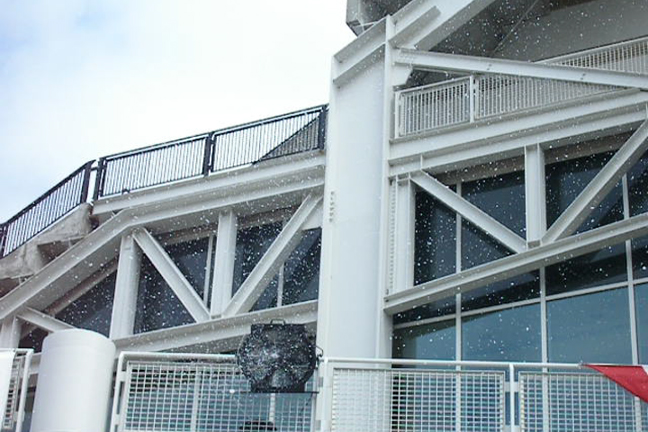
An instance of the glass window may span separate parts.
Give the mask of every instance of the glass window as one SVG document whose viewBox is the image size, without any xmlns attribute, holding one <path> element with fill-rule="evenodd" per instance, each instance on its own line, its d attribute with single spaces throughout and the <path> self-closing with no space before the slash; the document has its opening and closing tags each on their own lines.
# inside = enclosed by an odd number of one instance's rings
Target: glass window
<svg viewBox="0 0 648 432">
<path fill-rule="evenodd" d="M 628 297 L 627 289 L 617 289 L 608 291 L 551 301 L 547 304 L 549 361 L 573 363 L 583 362 L 632 363 Z"/>
<path fill-rule="evenodd" d="M 20 340 L 19 345 L 20 348 L 25 348 L 32 349 L 36 352 L 41 352 L 44 341 L 44 339 L 48 336 L 48 332 L 40 328 L 34 328 Z"/>
<path fill-rule="evenodd" d="M 644 236 L 639 238 L 632 239 L 632 261 L 634 278 L 643 278 L 648 277 L 648 237 Z"/>
<path fill-rule="evenodd" d="M 143 255 L 140 273 L 140 279 L 134 330 L 135 333 L 140 333 L 165 328 L 178 326 L 194 322 L 191 316 L 168 285 L 154 267 L 148 258 Z"/>
<path fill-rule="evenodd" d="M 510 279 L 498 282 L 466 292 L 462 294 L 462 311 L 468 311 L 530 299 L 539 297 L 540 293 L 539 282 L 539 273 L 537 271 L 520 275 Z"/>
<path fill-rule="evenodd" d="M 637 333 L 639 349 L 639 362 L 642 364 L 648 364 L 648 285 L 635 286 L 635 306 L 637 318 Z"/>
<path fill-rule="evenodd" d="M 394 315 L 393 320 L 395 324 L 407 322 L 411 322 L 434 317 L 438 317 L 456 313 L 456 296 L 453 294 L 448 297 L 399 313 Z"/>
<path fill-rule="evenodd" d="M 524 238 L 526 229 L 525 210 L 525 194 L 524 175 L 522 171 L 511 173 L 464 183 L 462 187 L 462 196 L 467 200 Z"/>
<path fill-rule="evenodd" d="M 55 317 L 60 320 L 76 327 L 94 331 L 102 334 L 108 336 L 110 331 L 115 285 L 116 273 L 113 273 L 61 311 Z"/>
<path fill-rule="evenodd" d="M 547 284 L 547 294 L 551 295 L 569 291 L 623 281 L 627 280 L 627 273 L 624 244 L 613 245 L 595 252 L 577 257 L 554 265 L 548 266 L 546 270 Z"/>
<path fill-rule="evenodd" d="M 486 234 L 483 230 L 479 229 L 469 222 L 464 220 L 462 223 L 462 269 L 468 269 L 482 264 L 502 258 L 511 254 L 509 250 Z"/>
<path fill-rule="evenodd" d="M 282 304 L 287 305 L 312 300 L 318 299 L 319 279 L 321 244 L 321 228 L 304 231 L 301 242 L 291 254 L 284 264 L 284 279 L 282 300 Z"/>
<path fill-rule="evenodd" d="M 436 323 L 394 330 L 393 345 L 393 356 L 397 358 L 439 360 L 455 360 L 455 343 L 456 337 L 455 324 L 454 320 L 449 320 Z"/>
<path fill-rule="evenodd" d="M 268 249 L 281 230 L 282 226 L 282 222 L 277 222 L 264 225 L 240 229 L 237 234 L 234 271 L 233 294 L 237 291 L 248 276 Z"/>
<path fill-rule="evenodd" d="M 415 196 L 416 202 L 415 227 L 415 245 L 414 286 L 455 272 L 456 250 L 456 217 L 453 211 L 436 200 L 426 192 L 418 191 Z"/>
<path fill-rule="evenodd" d="M 463 318 L 462 331 L 462 341 L 463 359 L 468 360 L 498 361 L 541 361 L 540 304 L 526 306 L 508 309 Z"/>
<path fill-rule="evenodd" d="M 648 211 L 648 152 L 642 156 L 642 157 L 627 174 L 630 206 L 630 215 L 634 216 Z"/>
<path fill-rule="evenodd" d="M 208 237 L 165 246 L 167 252 L 179 269 L 187 279 L 202 299 L 204 296 L 204 291 L 207 266 L 207 260 L 209 239 Z"/>
</svg>

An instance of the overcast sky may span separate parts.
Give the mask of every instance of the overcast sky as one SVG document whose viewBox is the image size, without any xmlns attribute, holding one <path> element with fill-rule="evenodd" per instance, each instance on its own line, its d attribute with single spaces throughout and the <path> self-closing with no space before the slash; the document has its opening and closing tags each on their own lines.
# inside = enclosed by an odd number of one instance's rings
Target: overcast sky
<svg viewBox="0 0 648 432">
<path fill-rule="evenodd" d="M 0 0 L 0 222 L 6 220 L 86 161 L 105 155 L 187 136 L 328 102 L 330 57 L 354 38 L 344 23 L 346 0 L 203 0 L 114 0 L 110 1 L 70 0 Z"/>
</svg>

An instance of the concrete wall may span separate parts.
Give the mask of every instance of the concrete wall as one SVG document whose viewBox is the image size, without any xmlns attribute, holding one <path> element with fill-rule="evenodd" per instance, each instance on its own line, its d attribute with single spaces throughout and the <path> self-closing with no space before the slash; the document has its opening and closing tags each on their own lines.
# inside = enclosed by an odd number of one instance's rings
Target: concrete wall
<svg viewBox="0 0 648 432">
<path fill-rule="evenodd" d="M 648 35 L 648 2 L 633 0 L 598 0 L 555 11 L 548 15 L 524 23 L 496 55 L 499 57 L 511 59 L 534 60 L 557 56 L 563 54 Z"/>
</svg>

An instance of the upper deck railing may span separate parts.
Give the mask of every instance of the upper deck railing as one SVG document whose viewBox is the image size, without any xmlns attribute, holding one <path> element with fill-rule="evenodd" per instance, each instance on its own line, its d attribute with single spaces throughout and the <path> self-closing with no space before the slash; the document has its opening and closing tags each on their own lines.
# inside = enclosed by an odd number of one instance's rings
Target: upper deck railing
<svg viewBox="0 0 648 432">
<path fill-rule="evenodd" d="M 90 197 L 97 199 L 191 178 L 284 156 L 324 148 L 326 137 L 327 105 L 322 105 L 266 119 L 135 150 L 108 156 L 86 163 L 9 220 L 0 226 L 0 258 L 4 257 L 64 216 Z M 90 182 L 93 171 L 95 182 Z"/>
<path fill-rule="evenodd" d="M 618 90 L 617 87 L 556 80 L 493 74 L 471 76 L 404 90 L 397 93 L 396 120 L 396 138 L 410 136 L 444 127 L 469 123 L 482 119 L 487 119 L 537 108 L 547 107 L 581 98 Z M 641 74 L 648 74 L 648 37 L 636 40 L 607 46 L 542 61 L 542 63 Z"/>
<path fill-rule="evenodd" d="M 453 361 L 342 359 L 324 358 L 315 377 L 309 384 L 309 394 L 255 394 L 249 392 L 249 385 L 237 367 L 233 356 L 195 354 L 123 353 L 118 364 L 110 432 L 159 432 L 208 430 L 231 431 L 249 430 L 368 432 L 406 431 L 499 432 L 511 431 L 530 432 L 639 432 L 648 429 L 648 406 L 602 375 L 576 364 L 524 363 Z M 244 428 L 251 421 L 266 425 L 267 429 Z"/>
</svg>

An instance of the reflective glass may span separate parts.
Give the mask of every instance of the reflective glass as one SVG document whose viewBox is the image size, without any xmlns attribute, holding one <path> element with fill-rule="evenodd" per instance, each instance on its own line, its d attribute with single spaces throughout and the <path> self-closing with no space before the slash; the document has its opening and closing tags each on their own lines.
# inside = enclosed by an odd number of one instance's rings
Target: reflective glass
<svg viewBox="0 0 648 432">
<path fill-rule="evenodd" d="M 648 277 L 648 237 L 647 236 L 636 238 L 631 240 L 632 248 L 632 258 L 633 270 L 634 278 L 643 278 Z"/>
<path fill-rule="evenodd" d="M 140 276 L 134 332 L 140 333 L 165 328 L 173 327 L 195 322 L 172 290 L 157 271 L 146 256 L 142 256 L 142 264 L 140 272 Z"/>
<path fill-rule="evenodd" d="M 642 364 L 648 364 L 648 285 L 640 285 L 635 287 L 635 304 L 637 320 L 637 331 L 639 354 L 639 362 Z"/>
<path fill-rule="evenodd" d="M 627 280 L 627 271 L 624 244 L 618 244 L 550 266 L 546 268 L 547 288 L 547 294 L 551 295 L 569 291 L 623 281 Z"/>
<path fill-rule="evenodd" d="M 415 196 L 416 202 L 415 227 L 415 246 L 414 284 L 417 285 L 455 272 L 456 250 L 456 217 L 454 212 L 436 200 L 426 192 L 418 191 Z"/>
<path fill-rule="evenodd" d="M 109 335 L 112 314 L 116 274 L 113 273 L 61 311 L 54 316 L 60 320 L 76 327 L 94 331 L 107 336 Z"/>
<path fill-rule="evenodd" d="M 398 358 L 436 360 L 455 360 L 455 347 L 456 333 L 454 320 L 450 320 L 441 322 L 394 330 L 393 345 L 393 357 Z"/>
<path fill-rule="evenodd" d="M 204 292 L 205 281 L 207 266 L 207 261 L 209 238 L 203 238 L 201 239 L 193 240 L 166 246 L 165 249 L 174 262 L 202 299 Z"/>
<path fill-rule="evenodd" d="M 464 183 L 462 187 L 462 196 L 467 200 L 521 236 L 525 238 L 525 196 L 524 173 L 520 171 Z"/>
<path fill-rule="evenodd" d="M 418 321 L 423 319 L 442 316 L 456 313 L 456 298 L 454 294 L 449 296 L 449 297 L 426 304 L 394 315 L 393 320 L 395 324 L 406 322 Z"/>
<path fill-rule="evenodd" d="M 464 220 L 462 223 L 462 269 L 468 269 L 492 261 L 502 258 L 511 254 L 509 250 L 486 234 L 483 230 L 479 229 L 469 222 Z"/>
<path fill-rule="evenodd" d="M 648 211 L 648 152 L 642 156 L 642 157 L 627 174 L 630 209 L 630 215 L 633 216 Z"/>
<path fill-rule="evenodd" d="M 462 331 L 462 356 L 464 360 L 501 361 L 541 361 L 540 304 L 531 305 L 471 316 L 463 318 Z"/>
<path fill-rule="evenodd" d="M 318 299 L 319 279 L 321 244 L 321 228 L 304 231 L 302 239 L 297 247 L 291 254 L 284 264 L 284 279 L 282 300 L 282 304 L 287 305 L 312 300 Z"/>
<path fill-rule="evenodd" d="M 29 332 L 29 333 L 22 337 L 19 343 L 19 348 L 27 348 L 32 349 L 36 352 L 41 352 L 44 340 L 48 336 L 48 332 L 40 328 L 35 328 Z"/>
<path fill-rule="evenodd" d="M 551 301 L 547 303 L 549 361 L 556 362 L 576 363 L 581 362 L 632 363 L 628 295 L 627 289 L 617 289 L 597 293 Z"/>
<path fill-rule="evenodd" d="M 233 294 L 237 291 L 275 239 L 281 230 L 282 226 L 282 222 L 277 222 L 264 225 L 241 229 L 238 231 L 237 236 L 235 258 L 233 288 Z"/>
<path fill-rule="evenodd" d="M 539 282 L 539 271 L 524 274 L 502 281 L 468 291 L 462 294 L 462 311 L 469 311 L 487 307 L 505 304 L 539 297 L 540 293 Z"/>
</svg>

